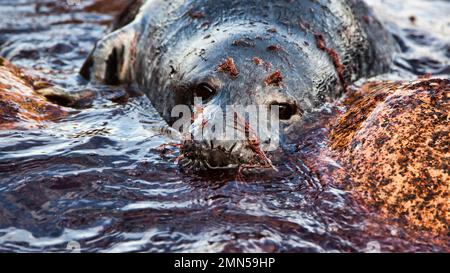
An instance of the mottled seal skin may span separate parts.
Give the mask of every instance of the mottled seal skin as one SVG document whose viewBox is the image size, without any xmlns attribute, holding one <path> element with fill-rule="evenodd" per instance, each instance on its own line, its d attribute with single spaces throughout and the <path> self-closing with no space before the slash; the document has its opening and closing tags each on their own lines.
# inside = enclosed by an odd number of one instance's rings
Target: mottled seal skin
<svg viewBox="0 0 450 273">
<path fill-rule="evenodd" d="M 340 96 L 349 84 L 363 77 L 368 77 L 385 72 L 389 69 L 395 47 L 393 40 L 362 1 L 353 0 L 255 1 L 176 0 L 172 1 L 151 0 L 147 1 L 136 1 L 118 21 L 115 31 L 97 43 L 96 48 L 86 62 L 81 71 L 82 76 L 110 84 L 137 83 L 146 93 L 161 116 L 171 125 L 177 118 L 171 117 L 172 107 L 181 104 L 192 105 L 194 96 L 202 96 L 205 108 L 212 105 L 223 107 L 227 105 L 280 105 L 280 118 L 282 122 L 283 138 L 287 142 L 301 127 L 303 118 L 316 109 Z M 189 143 L 189 149 L 215 152 L 214 157 L 202 158 L 206 161 L 221 158 L 216 163 L 224 166 L 231 162 L 238 164 L 251 162 L 254 152 L 246 141 L 228 142 L 202 142 Z M 263 141 L 276 137 L 268 135 Z"/>
<path fill-rule="evenodd" d="M 348 186 L 351 191 L 360 198 L 362 202 L 377 209 L 390 218 L 399 218 L 412 227 L 446 235 L 450 233 L 450 130 L 450 80 L 432 79 L 412 82 L 374 82 L 365 84 L 357 93 L 346 100 L 348 110 L 338 121 L 331 132 L 330 143 L 337 160 L 342 163 L 348 179 L 352 182 Z M 335 181 L 345 181 L 339 178 Z"/>
</svg>

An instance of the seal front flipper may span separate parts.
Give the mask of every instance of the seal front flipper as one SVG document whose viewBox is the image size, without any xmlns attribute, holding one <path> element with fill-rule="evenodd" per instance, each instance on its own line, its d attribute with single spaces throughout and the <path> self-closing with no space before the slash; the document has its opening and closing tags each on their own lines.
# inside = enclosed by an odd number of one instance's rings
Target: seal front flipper
<svg viewBox="0 0 450 273">
<path fill-rule="evenodd" d="M 80 71 L 81 76 L 89 80 L 96 80 L 108 84 L 114 85 L 122 83 L 130 82 L 134 79 L 131 71 L 135 50 L 133 50 L 136 44 L 139 31 L 137 28 L 139 23 L 137 17 L 145 3 L 150 2 L 146 0 L 132 0 L 130 3 L 116 19 L 112 26 L 113 32 L 108 35 L 97 43 L 95 47 L 86 60 Z"/>
<path fill-rule="evenodd" d="M 112 25 L 112 31 L 122 28 L 127 25 L 133 22 L 141 11 L 141 9 L 147 1 L 145 0 L 132 0 L 129 4 L 114 21 Z"/>
<path fill-rule="evenodd" d="M 85 78 L 92 81 L 99 81 L 106 84 L 117 85 L 117 84 L 130 82 L 133 80 L 132 65 L 134 61 L 135 47 L 138 35 L 135 24 L 131 24 L 123 28 L 117 30 L 111 33 L 97 43 L 94 49 L 89 56 L 80 70 L 80 74 Z"/>
</svg>

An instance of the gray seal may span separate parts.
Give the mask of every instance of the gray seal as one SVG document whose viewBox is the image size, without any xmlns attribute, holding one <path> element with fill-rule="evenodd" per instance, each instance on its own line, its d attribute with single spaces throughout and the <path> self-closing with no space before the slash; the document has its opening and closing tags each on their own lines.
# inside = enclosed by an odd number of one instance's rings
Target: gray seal
<svg viewBox="0 0 450 273">
<path fill-rule="evenodd" d="M 294 136 L 309 113 L 340 97 L 349 85 L 359 79 L 381 74 L 389 70 L 396 47 L 395 41 L 383 27 L 363 1 L 355 0 L 285 0 L 264 1 L 215 0 L 134 1 L 117 20 L 114 31 L 98 42 L 94 50 L 84 64 L 80 74 L 89 79 L 110 84 L 136 84 L 143 90 L 162 117 L 171 125 L 176 121 L 171 112 L 174 106 L 181 104 L 193 105 L 194 97 L 202 97 L 205 109 L 224 108 L 228 105 L 258 105 L 277 106 L 281 127 L 281 140 L 286 141 Z M 255 150 L 255 143 L 244 141 L 203 141 L 185 141 L 182 150 L 185 156 L 181 164 L 193 169 L 234 168 L 244 165 L 261 164 L 268 160 Z M 261 138 L 261 143 L 271 138 L 270 133 Z"/>
</svg>

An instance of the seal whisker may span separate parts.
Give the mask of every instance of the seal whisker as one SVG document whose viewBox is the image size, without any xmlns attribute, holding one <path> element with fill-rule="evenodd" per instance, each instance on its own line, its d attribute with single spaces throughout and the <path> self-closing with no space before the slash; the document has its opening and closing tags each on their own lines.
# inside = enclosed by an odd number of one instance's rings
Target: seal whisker
<svg viewBox="0 0 450 273">
<path fill-rule="evenodd" d="M 235 142 L 231 147 L 228 152 L 230 154 L 230 156 L 233 150 L 237 145 L 237 142 Z"/>
<path fill-rule="evenodd" d="M 208 169 L 206 165 L 206 162 L 204 161 L 200 161 L 200 166 L 201 170 L 206 171 Z"/>
<path fill-rule="evenodd" d="M 185 159 L 188 160 L 184 163 L 181 163 L 182 168 L 190 169 L 194 163 L 193 160 L 189 159 Z"/>
</svg>

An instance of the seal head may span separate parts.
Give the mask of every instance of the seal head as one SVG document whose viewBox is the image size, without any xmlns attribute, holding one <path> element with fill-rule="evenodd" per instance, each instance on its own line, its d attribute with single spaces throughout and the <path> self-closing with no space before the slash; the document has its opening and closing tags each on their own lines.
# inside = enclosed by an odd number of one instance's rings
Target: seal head
<svg viewBox="0 0 450 273">
<path fill-rule="evenodd" d="M 99 43 L 82 71 L 88 77 L 110 83 L 136 82 L 146 93 L 156 109 L 169 124 L 174 126 L 181 116 L 172 112 L 177 105 L 186 105 L 195 113 L 194 100 L 201 97 L 201 118 L 195 118 L 190 128 L 186 130 L 193 138 L 186 142 L 182 150 L 187 159 L 203 163 L 197 165 L 220 168 L 236 167 L 240 165 L 271 165 L 262 150 L 263 143 L 271 146 L 272 142 L 285 142 L 300 128 L 304 119 L 316 109 L 338 98 L 353 81 L 385 72 L 390 66 L 392 53 L 395 49 L 393 40 L 374 17 L 362 1 L 268 1 L 215 1 L 211 0 L 189 1 L 167 1 L 149 0 L 144 3 L 133 21 L 109 35 Z M 247 126 L 248 118 L 244 116 L 233 122 L 240 123 L 245 139 L 227 140 L 216 133 L 213 137 L 194 138 L 197 131 L 203 131 L 205 116 L 207 124 L 221 115 L 229 105 L 247 107 L 255 105 L 277 109 L 277 114 L 270 113 L 267 120 L 279 119 L 280 130 L 253 130 Z"/>
</svg>

